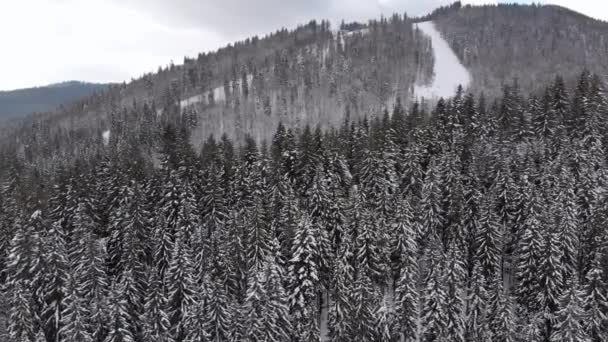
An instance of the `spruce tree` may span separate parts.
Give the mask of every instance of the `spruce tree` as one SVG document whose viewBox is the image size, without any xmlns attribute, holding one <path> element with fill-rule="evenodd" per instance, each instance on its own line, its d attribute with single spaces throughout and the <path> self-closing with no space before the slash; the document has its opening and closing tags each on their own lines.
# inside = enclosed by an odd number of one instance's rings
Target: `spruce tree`
<svg viewBox="0 0 608 342">
<path fill-rule="evenodd" d="M 489 328 L 487 316 L 488 306 L 488 294 L 486 289 L 487 285 L 482 269 L 478 262 L 476 262 L 470 277 L 468 290 L 466 300 L 465 323 L 465 341 L 483 341 L 488 339 L 489 333 Z"/>
<path fill-rule="evenodd" d="M 168 303 L 167 301 L 169 319 L 171 326 L 171 333 L 172 337 L 176 342 L 180 342 L 184 340 L 187 334 L 185 315 L 193 303 L 196 291 L 192 261 L 192 254 L 189 247 L 182 236 L 178 233 L 178 237 L 175 242 L 173 248 L 172 258 L 166 273 L 164 282 L 167 289 Z"/>
<path fill-rule="evenodd" d="M 334 265 L 332 291 L 332 302 L 329 308 L 328 337 L 331 342 L 345 342 L 353 340 L 355 335 L 354 326 L 354 303 L 353 299 L 354 293 L 354 269 L 351 263 L 354 257 L 352 250 L 352 244 L 350 234 L 345 234 L 342 244 L 336 255 L 337 259 Z"/>
<path fill-rule="evenodd" d="M 417 232 L 416 222 L 408 200 L 403 200 L 397 212 L 397 240 L 394 253 L 397 258 L 399 265 L 397 272 L 398 277 L 395 283 L 395 304 L 397 316 L 396 325 L 397 333 L 402 335 L 404 342 L 416 341 L 418 337 L 419 303 L 420 295 L 418 290 L 419 274 L 419 270 L 417 257 L 418 253 L 418 248 L 416 240 Z"/>
<path fill-rule="evenodd" d="M 217 342 L 229 340 L 233 326 L 234 311 L 225 290 L 225 285 L 219 280 L 209 280 L 204 283 L 207 287 L 207 292 L 206 301 L 204 303 L 204 309 L 205 331 L 208 336 L 209 341 Z"/>
<path fill-rule="evenodd" d="M 170 324 L 167 312 L 167 297 L 161 280 L 155 271 L 156 270 L 148 270 L 149 277 L 148 286 L 144 303 L 144 330 L 143 335 L 145 341 L 158 342 L 170 342 Z"/>
<path fill-rule="evenodd" d="M 479 261 L 486 278 L 492 278 L 497 274 L 502 271 L 501 263 L 502 247 L 501 245 L 503 240 L 502 229 L 503 225 L 500 224 L 499 219 L 492 207 L 493 203 L 492 198 L 486 198 L 483 203 L 478 222 L 478 226 L 476 240 L 476 257 Z"/>
<path fill-rule="evenodd" d="M 606 284 L 603 278 L 603 272 L 599 262 L 599 255 L 596 255 L 591 268 L 586 277 L 586 282 L 583 289 L 584 293 L 584 310 L 587 318 L 586 318 L 584 327 L 592 342 L 597 342 L 602 341 L 608 338 L 608 308 L 608 294 Z"/>
<path fill-rule="evenodd" d="M 426 250 L 426 260 L 429 270 L 425 279 L 424 300 L 422 307 L 421 318 L 422 325 L 421 340 L 427 342 L 436 341 L 445 337 L 448 319 L 446 315 L 447 292 L 442 272 L 446 270 L 442 264 L 444 260 L 443 252 L 441 246 L 437 237 L 432 237 Z"/>
<path fill-rule="evenodd" d="M 9 313 L 8 330 L 11 341 L 17 341 L 22 342 L 33 341 L 35 332 L 34 328 L 36 321 L 36 316 L 32 309 L 32 298 L 30 290 L 25 280 L 19 280 L 12 284 L 10 305 Z"/>
<path fill-rule="evenodd" d="M 518 245 L 518 253 L 516 265 L 516 274 L 517 284 L 516 293 L 520 304 L 531 312 L 540 309 L 540 305 L 538 296 L 542 288 L 538 275 L 541 271 L 541 261 L 543 250 L 542 224 L 541 221 L 540 205 L 538 195 L 533 194 L 530 200 L 526 221 L 525 221 L 521 238 Z"/>
<path fill-rule="evenodd" d="M 582 325 L 585 318 L 583 307 L 582 293 L 575 280 L 569 284 L 569 288 L 565 290 L 560 299 L 560 308 L 556 313 L 556 320 L 555 327 L 551 335 L 551 341 L 576 342 L 574 341 L 586 342 L 591 341 Z"/>
<path fill-rule="evenodd" d="M 515 336 L 515 319 L 513 315 L 513 307 L 511 299 L 501 276 L 497 275 L 492 282 L 493 289 L 489 298 L 488 319 L 489 332 L 492 341 L 507 342 L 512 342 L 516 341 Z"/>
<path fill-rule="evenodd" d="M 131 329 L 129 329 L 128 314 L 126 307 L 126 299 L 123 293 L 122 285 L 115 283 L 112 287 L 109 297 L 109 313 L 110 319 L 109 330 L 104 342 L 134 342 L 135 340 L 131 333 Z"/>
<path fill-rule="evenodd" d="M 294 238 L 292 250 L 292 257 L 289 262 L 289 301 L 293 327 L 293 340 L 301 342 L 310 341 L 310 339 L 318 339 L 319 329 L 316 314 L 317 295 L 319 280 L 317 232 L 308 216 L 304 215 L 301 219 Z"/>
<path fill-rule="evenodd" d="M 61 314 L 61 327 L 58 333 L 62 341 L 72 341 L 93 342 L 94 340 L 91 334 L 90 319 L 90 313 L 87 309 L 84 298 L 80 292 L 74 276 L 70 276 L 67 282 L 67 286 L 64 309 Z"/>
</svg>

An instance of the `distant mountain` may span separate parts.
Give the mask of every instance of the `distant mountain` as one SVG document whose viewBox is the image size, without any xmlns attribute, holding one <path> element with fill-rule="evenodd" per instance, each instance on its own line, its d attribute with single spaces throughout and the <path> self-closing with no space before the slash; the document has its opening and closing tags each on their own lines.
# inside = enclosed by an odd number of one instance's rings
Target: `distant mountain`
<svg viewBox="0 0 608 342">
<path fill-rule="evenodd" d="M 13 118 L 23 116 L 31 113 L 51 111 L 62 104 L 67 104 L 91 95 L 97 91 L 107 88 L 107 84 L 88 83 L 76 81 L 70 81 L 39 87 L 7 91 L 0 91 L 0 119 Z"/>
</svg>

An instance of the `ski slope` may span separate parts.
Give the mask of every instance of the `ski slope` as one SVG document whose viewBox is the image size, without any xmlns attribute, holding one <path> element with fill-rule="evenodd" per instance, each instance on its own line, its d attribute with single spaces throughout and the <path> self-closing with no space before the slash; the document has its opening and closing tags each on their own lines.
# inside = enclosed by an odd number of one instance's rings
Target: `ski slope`
<svg viewBox="0 0 608 342">
<path fill-rule="evenodd" d="M 461 85 L 465 88 L 471 83 L 471 77 L 468 71 L 460 62 L 457 56 L 438 30 L 432 21 L 428 21 L 416 24 L 422 33 L 431 39 L 435 61 L 434 66 L 434 76 L 430 84 L 417 84 L 414 88 L 414 96 L 418 99 L 423 98 L 429 100 L 436 100 L 441 97 L 445 98 L 454 96 L 457 86 Z"/>
</svg>

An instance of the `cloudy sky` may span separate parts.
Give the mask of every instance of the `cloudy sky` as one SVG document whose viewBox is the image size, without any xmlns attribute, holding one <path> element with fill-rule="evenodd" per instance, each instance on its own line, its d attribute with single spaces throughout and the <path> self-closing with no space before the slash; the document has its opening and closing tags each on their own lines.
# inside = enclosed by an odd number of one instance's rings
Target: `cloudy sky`
<svg viewBox="0 0 608 342">
<path fill-rule="evenodd" d="M 0 33 L 2 48 L 0 52 L 0 91 L 42 85 L 69 80 L 81 80 L 95 82 L 118 82 L 140 76 L 170 62 L 181 63 L 184 56 L 196 56 L 199 52 L 213 50 L 230 42 L 257 34 L 262 35 L 282 27 L 292 28 L 313 18 L 337 21 L 343 18 L 347 20 L 365 20 L 397 12 L 406 12 L 411 15 L 423 15 L 440 5 L 449 4 L 454 0 L 171 0 L 8 0 L 0 2 Z M 608 20 L 608 5 L 598 0 L 543 0 L 572 8 L 588 15 Z M 497 1 L 467 0 L 462 3 L 491 3 Z"/>
</svg>

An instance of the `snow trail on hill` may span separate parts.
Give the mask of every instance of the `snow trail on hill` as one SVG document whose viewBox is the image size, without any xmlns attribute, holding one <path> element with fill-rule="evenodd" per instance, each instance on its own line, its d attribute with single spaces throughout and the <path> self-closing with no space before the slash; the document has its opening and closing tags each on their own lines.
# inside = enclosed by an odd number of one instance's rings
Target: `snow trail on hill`
<svg viewBox="0 0 608 342">
<path fill-rule="evenodd" d="M 102 133 L 102 138 L 104 145 L 108 145 L 110 140 L 110 130 L 107 130 Z"/>
<path fill-rule="evenodd" d="M 417 98 L 423 98 L 431 100 L 435 100 L 441 97 L 446 98 L 454 96 L 457 86 L 461 85 L 465 88 L 471 83 L 471 77 L 467 69 L 463 66 L 454 52 L 438 30 L 432 21 L 423 22 L 416 24 L 422 33 L 431 39 L 435 62 L 433 67 L 434 75 L 431 84 L 422 85 L 416 84 L 414 90 L 414 96 Z"/>
</svg>

